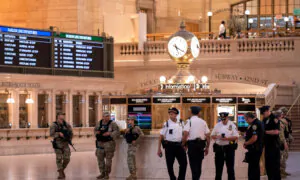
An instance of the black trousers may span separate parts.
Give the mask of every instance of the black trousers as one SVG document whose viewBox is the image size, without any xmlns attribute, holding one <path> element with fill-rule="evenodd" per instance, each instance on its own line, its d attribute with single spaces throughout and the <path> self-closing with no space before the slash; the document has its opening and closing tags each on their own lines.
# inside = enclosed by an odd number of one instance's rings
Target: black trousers
<svg viewBox="0 0 300 180">
<path fill-rule="evenodd" d="M 235 150 L 229 146 L 225 146 L 217 149 L 220 149 L 217 151 L 215 151 L 215 163 L 216 175 L 215 180 L 222 180 L 222 176 L 224 163 L 225 161 L 226 163 L 228 177 L 228 180 L 235 180 L 234 164 L 235 156 Z"/>
<path fill-rule="evenodd" d="M 168 172 L 170 179 L 171 180 L 176 180 L 176 176 L 175 176 L 173 167 L 175 159 L 176 158 L 179 164 L 179 173 L 178 180 L 185 180 L 187 165 L 187 160 L 186 153 L 182 146 L 180 145 L 166 145 L 165 150 L 166 161 Z"/>
<path fill-rule="evenodd" d="M 268 178 L 268 180 L 281 180 L 280 167 L 280 151 L 279 147 L 275 147 L 271 146 L 270 147 L 266 146 L 265 149 L 265 165 L 266 171 Z"/>
<path fill-rule="evenodd" d="M 248 180 L 259 180 L 260 178 L 260 163 L 259 165 L 261 155 L 262 153 L 262 151 L 258 151 L 252 150 L 254 151 L 248 151 Z"/>
<path fill-rule="evenodd" d="M 192 180 L 199 180 L 201 175 L 202 169 L 202 162 L 204 158 L 204 146 L 198 143 L 189 143 L 188 141 L 188 154 L 190 166 L 192 174 Z"/>
</svg>

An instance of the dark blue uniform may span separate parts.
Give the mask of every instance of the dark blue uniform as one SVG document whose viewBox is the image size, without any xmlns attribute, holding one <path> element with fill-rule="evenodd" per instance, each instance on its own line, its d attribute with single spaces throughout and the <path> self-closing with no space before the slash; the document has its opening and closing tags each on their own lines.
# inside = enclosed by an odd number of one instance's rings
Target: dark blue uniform
<svg viewBox="0 0 300 180">
<path fill-rule="evenodd" d="M 264 134 L 265 154 L 265 166 L 268 177 L 269 180 L 281 180 L 280 169 L 280 143 L 279 134 L 277 135 L 272 135 Z M 280 121 L 276 120 L 273 114 L 271 114 L 268 118 L 264 118 L 263 122 L 264 124 L 265 131 L 273 130 L 277 130 L 280 131 Z"/>
<path fill-rule="evenodd" d="M 260 164 L 259 166 L 260 158 L 262 153 L 263 145 L 263 135 L 264 131 L 263 130 L 263 126 L 261 122 L 257 119 L 255 119 L 248 127 L 246 134 L 245 140 L 247 141 L 249 140 L 255 135 L 257 136 L 257 140 L 252 144 L 246 146 L 246 149 L 248 149 L 248 152 L 246 153 L 246 157 L 248 164 L 248 179 L 251 180 L 259 180 L 260 178 Z"/>
</svg>

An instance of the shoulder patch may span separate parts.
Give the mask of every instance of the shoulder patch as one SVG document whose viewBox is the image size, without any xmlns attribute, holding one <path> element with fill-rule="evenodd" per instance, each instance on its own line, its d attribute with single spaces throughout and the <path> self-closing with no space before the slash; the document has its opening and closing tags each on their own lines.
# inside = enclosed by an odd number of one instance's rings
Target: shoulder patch
<svg viewBox="0 0 300 180">
<path fill-rule="evenodd" d="M 252 128 L 255 132 L 257 130 L 257 126 L 255 125 L 253 125 Z"/>
<path fill-rule="evenodd" d="M 278 119 L 274 119 L 275 123 L 277 124 L 279 122 Z"/>
</svg>

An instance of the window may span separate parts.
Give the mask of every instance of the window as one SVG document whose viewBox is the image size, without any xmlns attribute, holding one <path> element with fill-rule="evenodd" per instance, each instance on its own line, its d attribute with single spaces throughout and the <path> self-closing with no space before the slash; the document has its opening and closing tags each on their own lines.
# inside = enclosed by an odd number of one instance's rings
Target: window
<svg viewBox="0 0 300 180">
<path fill-rule="evenodd" d="M 82 95 L 73 95 L 73 102 L 72 100 L 73 104 L 72 103 L 73 107 L 73 127 L 81 127 L 83 126 L 82 119 L 82 115 L 83 105 L 81 105 L 85 102 L 82 101 Z"/>
<path fill-rule="evenodd" d="M 8 107 L 8 103 L 6 103 L 7 99 L 8 99 L 8 95 L 6 94 L 0 94 L 0 129 L 6 128 L 10 128 L 9 119 Z"/>
<path fill-rule="evenodd" d="M 48 95 L 46 94 L 39 94 L 38 97 L 38 103 L 37 101 L 38 105 L 38 128 L 47 128 L 49 127 L 48 120 L 48 115 L 47 117 L 48 111 Z"/>
<path fill-rule="evenodd" d="M 89 127 L 93 127 L 95 126 L 97 121 L 96 117 L 97 111 L 96 106 L 97 108 L 96 103 L 98 103 L 97 100 L 98 97 L 96 96 L 89 96 L 89 103 L 88 101 L 89 105 Z"/>
<path fill-rule="evenodd" d="M 27 94 L 20 94 L 19 97 L 19 128 L 29 128 L 30 126 L 29 122 L 28 121 L 28 111 L 27 104 L 25 103 L 27 96 Z"/>
</svg>

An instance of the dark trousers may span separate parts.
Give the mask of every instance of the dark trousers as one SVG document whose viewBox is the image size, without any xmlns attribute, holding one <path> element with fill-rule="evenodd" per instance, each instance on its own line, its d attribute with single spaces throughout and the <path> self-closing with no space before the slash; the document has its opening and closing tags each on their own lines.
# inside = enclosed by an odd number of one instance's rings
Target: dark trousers
<svg viewBox="0 0 300 180">
<path fill-rule="evenodd" d="M 235 180 L 234 164 L 235 156 L 235 150 L 229 146 L 225 146 L 217 149 L 220 149 L 217 151 L 215 151 L 215 163 L 216 175 L 215 180 L 222 180 L 222 175 L 223 171 L 224 161 L 226 162 L 227 172 L 228 176 L 228 180 Z"/>
<path fill-rule="evenodd" d="M 202 167 L 202 161 L 204 158 L 204 146 L 198 143 L 188 143 L 188 154 L 190 166 L 192 174 L 192 180 L 199 180 L 201 175 Z"/>
<path fill-rule="evenodd" d="M 268 180 L 281 180 L 280 167 L 280 149 L 277 147 L 267 147 L 266 145 L 265 152 L 265 165 L 266 171 L 268 178 Z"/>
<path fill-rule="evenodd" d="M 167 165 L 168 172 L 170 179 L 171 180 L 176 180 L 176 176 L 175 176 L 173 167 L 175 159 L 176 158 L 179 164 L 179 173 L 178 180 L 185 180 L 187 166 L 187 162 L 186 153 L 182 146 L 178 145 L 166 145 L 165 150 L 166 161 Z"/>
<path fill-rule="evenodd" d="M 248 180 L 259 180 L 260 178 L 260 163 L 259 165 L 261 154 L 263 153 L 260 151 L 249 151 L 248 154 L 249 155 L 248 162 Z"/>
</svg>

